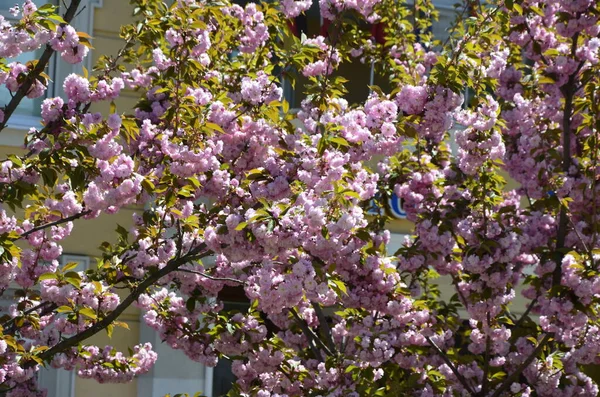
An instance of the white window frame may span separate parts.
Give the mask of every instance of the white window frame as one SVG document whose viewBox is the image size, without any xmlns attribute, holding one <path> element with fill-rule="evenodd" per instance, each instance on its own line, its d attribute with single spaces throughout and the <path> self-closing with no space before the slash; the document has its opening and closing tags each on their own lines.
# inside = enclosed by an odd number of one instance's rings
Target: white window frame
<svg viewBox="0 0 600 397">
<path fill-rule="evenodd" d="M 57 369 L 50 367 L 40 369 L 38 376 L 38 383 L 41 388 L 46 388 L 48 391 L 47 397 L 75 397 L 75 380 L 76 376 L 75 371 L 69 371 L 62 369 Z M 60 267 L 65 266 L 67 263 L 76 262 L 81 265 L 75 271 L 84 271 L 90 268 L 91 258 L 83 255 L 65 254 L 60 257 Z"/>
<path fill-rule="evenodd" d="M 42 367 L 38 373 L 38 386 L 48 390 L 47 397 L 75 397 L 75 371 L 69 371 L 62 369 L 56 369 L 48 366 L 47 368 Z M 83 271 L 87 270 L 92 262 L 90 257 L 82 255 L 70 254 L 64 254 L 59 258 L 60 267 L 64 266 L 68 263 L 75 262 L 80 263 L 80 267 L 75 270 L 79 271 Z M 0 297 L 0 305 L 8 307 L 14 302 L 12 298 L 13 292 L 18 288 L 14 285 L 8 287 L 2 297 Z"/>
<path fill-rule="evenodd" d="M 20 130 L 27 130 L 33 126 L 39 125 L 42 118 L 31 114 L 20 114 L 14 113 L 9 120 L 8 127 Z M 23 136 L 22 132 L 14 133 L 8 138 L 12 144 L 9 146 L 20 146 L 23 142 Z M 0 7 L 0 13 L 7 21 L 16 21 L 20 18 L 11 16 L 8 8 Z M 55 66 L 51 63 L 49 66 L 48 75 L 53 76 L 55 71 Z M 15 0 L 12 5 L 20 5 L 24 2 Z M 50 1 L 57 4 L 57 0 Z M 0 137 L 0 144 L 4 144 Z M 42 46 L 39 50 L 43 50 Z"/>
<path fill-rule="evenodd" d="M 75 371 L 70 371 L 48 367 L 49 368 L 41 368 L 38 374 L 38 386 L 47 390 L 47 397 L 75 397 L 75 380 L 76 376 Z"/>
<path fill-rule="evenodd" d="M 158 355 L 158 360 L 148 373 L 137 376 L 137 397 L 163 397 L 166 392 L 174 392 L 179 393 L 186 392 L 192 394 L 201 390 L 206 397 L 212 397 L 213 385 L 214 369 L 189 359 L 182 351 L 173 349 L 161 340 L 159 333 L 148 326 L 143 319 L 143 313 L 140 313 L 140 335 L 139 343 L 151 342 L 153 349 Z M 160 370 L 166 365 L 182 365 L 191 366 L 197 369 L 195 377 L 175 377 L 167 376 Z M 199 388 L 203 390 L 194 389 Z"/>
<path fill-rule="evenodd" d="M 74 254 L 63 254 L 60 258 L 60 262 L 61 266 L 65 266 L 68 262 L 69 263 L 75 262 L 79 264 L 79 267 L 74 270 L 77 271 L 85 271 L 89 269 L 92 262 L 89 256 Z"/>
<path fill-rule="evenodd" d="M 58 54 L 55 53 L 49 64 L 49 74 L 53 80 L 50 84 L 47 93 L 48 97 L 63 96 L 61 83 L 69 74 L 74 73 L 82 74 L 82 66 L 91 71 L 92 63 L 92 56 L 90 52 L 81 64 L 75 65 L 69 64 L 62 60 Z M 8 128 L 0 134 L 0 146 L 14 146 L 18 147 L 22 146 L 25 134 L 29 129 L 40 125 L 41 117 L 36 115 L 24 115 L 15 113 L 11 116 L 7 126 Z M 82 0 L 80 4 L 80 11 L 71 24 L 76 30 L 92 35 L 94 27 L 94 10 L 103 6 L 103 0 Z M 67 10 L 62 0 L 58 0 L 59 8 L 58 12 L 62 15 Z"/>
</svg>

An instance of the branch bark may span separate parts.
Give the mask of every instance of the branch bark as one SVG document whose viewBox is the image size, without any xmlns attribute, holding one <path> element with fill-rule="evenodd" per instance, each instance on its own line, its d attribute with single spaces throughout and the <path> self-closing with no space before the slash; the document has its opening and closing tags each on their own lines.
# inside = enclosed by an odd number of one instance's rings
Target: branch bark
<svg viewBox="0 0 600 397">
<path fill-rule="evenodd" d="M 324 346 L 323 344 L 306 323 L 298 314 L 292 307 L 289 310 L 297 321 L 300 327 L 305 335 L 307 339 L 312 352 L 316 359 L 321 361 L 325 361 L 321 353 L 317 347 L 317 339 L 320 343 L 320 345 Z"/>
<path fill-rule="evenodd" d="M 91 213 L 91 210 L 87 210 L 82 212 L 81 212 L 65 218 L 62 218 L 56 221 L 37 226 L 21 234 L 18 239 L 25 238 L 31 234 L 36 232 L 50 227 L 59 225 L 70 221 L 75 220 Z"/>
<path fill-rule="evenodd" d="M 573 97 L 572 89 L 567 87 L 565 97 L 565 108 L 563 118 L 563 171 L 567 176 L 571 163 L 571 155 L 570 150 L 571 140 L 570 138 L 572 105 Z M 562 269 L 561 265 L 564 254 L 559 251 L 560 249 L 564 248 L 568 225 L 568 220 L 567 209 L 561 202 L 560 207 L 559 221 L 556 244 L 557 257 L 556 262 L 556 267 L 553 274 L 553 285 L 559 285 L 562 277 Z M 568 85 L 572 84 L 573 76 L 570 76 Z"/>
<path fill-rule="evenodd" d="M 491 397 L 498 397 L 508 389 L 521 374 L 531 363 L 539 354 L 548 342 L 552 335 L 546 334 L 532 353 L 511 375 L 506 378 L 499 388 L 495 390 Z"/>
<path fill-rule="evenodd" d="M 160 279 L 175 270 L 180 266 L 191 261 L 200 259 L 211 254 L 211 252 L 206 250 L 206 245 L 202 244 L 181 257 L 169 261 L 165 267 L 151 274 L 136 287 L 117 307 L 117 308 L 101 320 L 82 332 L 60 342 L 51 348 L 41 353 L 38 357 L 45 361 L 49 360 L 55 355 L 62 352 L 84 340 L 89 338 L 104 329 L 111 324 L 135 301 L 139 298 L 139 296 Z M 31 365 L 36 362 L 30 361 Z"/>
<path fill-rule="evenodd" d="M 562 141 L 563 150 L 562 169 L 566 177 L 572 164 L 571 153 L 571 121 L 573 110 L 573 102 L 575 91 L 577 71 L 570 75 L 567 83 L 562 90 L 565 100 L 562 124 Z M 556 262 L 556 268 L 553 274 L 553 285 L 559 285 L 562 277 L 562 270 L 561 266 L 564 253 L 559 252 L 565 245 L 565 241 L 568 229 L 568 219 L 567 210 L 561 202 L 560 208 L 559 221 L 556 244 L 557 257 Z M 577 48 L 578 34 L 575 34 L 572 40 L 571 51 L 571 56 L 575 56 Z"/>
<path fill-rule="evenodd" d="M 490 338 L 491 326 L 490 328 L 491 318 L 489 310 L 487 313 L 486 341 L 485 353 L 484 360 L 485 360 L 484 365 L 484 370 L 482 387 L 480 395 L 484 396 L 487 394 L 489 382 L 488 378 L 490 366 L 490 362 L 491 342 Z"/>
<path fill-rule="evenodd" d="M 472 396 L 477 395 L 467 381 L 458 370 L 446 354 L 439 346 L 436 345 L 430 337 L 426 337 L 426 339 L 430 345 L 434 348 L 444 361 L 450 368 L 459 381 Z"/>
<path fill-rule="evenodd" d="M 326 340 L 328 348 L 332 352 L 336 351 L 335 345 L 332 338 L 331 330 L 322 309 L 318 303 L 312 302 L 311 303 L 317 315 L 319 322 L 321 331 Z"/>
<path fill-rule="evenodd" d="M 203 272 L 187 269 L 177 269 L 177 271 L 187 273 L 199 275 L 208 279 L 215 281 L 220 281 L 233 282 L 238 283 L 242 285 L 246 285 L 246 282 L 244 281 L 232 278 L 224 277 L 215 277 Z"/>
</svg>

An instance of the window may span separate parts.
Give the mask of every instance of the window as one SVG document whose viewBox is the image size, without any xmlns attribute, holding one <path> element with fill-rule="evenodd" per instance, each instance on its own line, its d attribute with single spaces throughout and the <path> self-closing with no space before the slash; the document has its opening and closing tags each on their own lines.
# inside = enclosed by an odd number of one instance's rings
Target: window
<svg viewBox="0 0 600 397">
<path fill-rule="evenodd" d="M 344 98 L 351 104 L 365 102 L 370 92 L 368 85 L 377 85 L 385 92 L 389 92 L 393 89 L 387 77 L 375 72 L 374 64 L 363 63 L 358 59 L 353 59 L 353 61 L 342 63 L 336 73 L 344 77 L 348 80 L 346 87 L 348 91 Z M 327 21 L 323 22 L 320 15 L 318 2 L 314 1 L 311 8 L 293 21 L 292 28 L 295 34 L 305 33 L 309 38 L 319 34 L 324 35 L 327 30 Z M 445 41 L 448 37 L 448 30 L 458 14 L 454 6 L 455 0 L 433 0 L 434 5 L 439 12 L 439 20 L 434 22 L 431 30 L 437 40 Z M 295 90 L 287 79 L 282 82 L 285 98 L 290 104 L 290 108 L 299 108 L 302 100 L 306 98 L 303 88 L 309 81 L 300 73 L 296 73 Z M 376 40 L 380 38 L 381 33 L 376 26 L 371 26 L 371 30 Z M 366 24 L 364 28 L 370 28 Z M 353 84 L 355 82 L 360 84 Z"/>
<path fill-rule="evenodd" d="M 232 360 L 220 358 L 217 365 L 212 371 L 212 396 L 216 397 L 226 395 L 232 387 L 236 380 L 236 378 L 232 371 Z M 221 294 L 224 301 L 224 311 L 238 311 L 244 313 L 248 311 L 250 304 L 247 299 L 243 290 L 240 287 L 234 288 L 229 287 L 224 289 Z"/>
<path fill-rule="evenodd" d="M 434 22 L 432 28 L 432 32 L 435 37 L 443 42 L 448 38 L 449 34 L 448 30 L 453 22 L 454 22 L 460 9 L 455 9 L 454 4 L 458 2 L 454 0 L 434 0 L 433 2 L 436 8 L 439 12 L 439 16 L 438 21 Z"/>
<path fill-rule="evenodd" d="M 38 373 L 38 382 L 40 389 L 48 389 L 47 397 L 74 397 L 74 392 L 75 372 L 48 367 L 41 369 Z M 64 266 L 68 263 L 75 262 L 79 264 L 77 271 L 85 271 L 90 265 L 90 258 L 86 256 L 76 255 L 63 255 L 60 259 L 60 266 Z M 14 292 L 18 289 L 13 286 L 4 291 L 0 299 L 0 316 L 7 312 L 8 307 L 14 303 Z M 4 396 L 1 392 L 0 396 Z"/>
<path fill-rule="evenodd" d="M 40 388 L 44 388 L 48 390 L 47 397 L 74 397 L 75 373 L 74 371 L 68 371 L 61 369 L 55 369 L 51 367 L 42 368 L 38 374 L 38 381 Z M 64 266 L 68 263 L 74 262 L 80 264 L 74 271 L 84 271 L 88 269 L 91 263 L 90 258 L 86 256 L 66 254 L 61 256 L 59 265 Z"/>
<path fill-rule="evenodd" d="M 39 113 L 39 109 L 44 97 L 34 99 L 24 98 L 21 102 L 14 116 L 29 117 L 37 116 Z M 21 4 L 22 2 L 14 0 L 0 0 L 0 14 L 8 21 L 12 23 L 16 22 L 19 17 L 15 17 L 10 14 L 9 9 L 17 4 Z M 6 63 L 17 62 L 24 64 L 40 57 L 44 51 L 44 47 L 41 48 L 33 52 L 26 52 L 14 58 L 6 59 Z M 0 106 L 4 106 L 10 102 L 12 96 L 9 90 L 4 85 L 0 87 Z M 54 1 L 38 0 L 34 0 L 34 2 L 38 7 L 49 2 L 51 3 Z"/>
<path fill-rule="evenodd" d="M 22 146 L 24 133 L 32 127 L 40 126 L 40 106 L 44 96 L 33 100 L 24 98 L 17 110 L 12 116 L 8 124 L 14 131 L 4 130 L 0 136 L 0 145 L 13 146 Z M 82 66 L 92 71 L 92 57 L 91 52 L 80 65 L 72 65 L 63 61 L 55 54 L 50 61 L 47 72 L 51 79 L 46 96 L 58 96 L 63 95 L 62 88 L 62 82 L 70 73 L 82 73 Z M 70 24 L 78 31 L 86 32 L 91 35 L 93 30 L 93 17 L 95 8 L 101 7 L 103 0 L 82 0 L 80 4 L 78 14 Z M 0 14 L 9 20 L 14 21 L 14 17 L 9 13 L 9 9 L 16 4 L 21 4 L 23 0 L 0 0 Z M 43 47 L 35 52 L 26 53 L 14 59 L 8 59 L 7 63 L 17 60 L 23 63 L 34 59 L 38 59 L 44 49 Z M 63 15 L 67 7 L 67 3 L 61 0 L 33 0 L 35 4 L 39 6 L 48 3 L 59 5 L 59 13 Z M 10 100 L 11 96 L 5 87 L 0 87 L 0 106 L 5 106 Z"/>
<path fill-rule="evenodd" d="M 75 271 L 84 271 L 90 268 L 91 262 L 90 258 L 86 256 L 70 254 L 66 254 L 61 256 L 61 266 L 65 266 L 68 263 L 74 263 L 72 262 L 79 264 Z"/>
<path fill-rule="evenodd" d="M 38 374 L 38 382 L 41 388 L 46 389 L 48 392 L 46 397 L 74 397 L 75 373 L 74 371 L 68 371 L 61 369 L 56 369 L 50 367 L 46 368 L 42 368 Z"/>
</svg>

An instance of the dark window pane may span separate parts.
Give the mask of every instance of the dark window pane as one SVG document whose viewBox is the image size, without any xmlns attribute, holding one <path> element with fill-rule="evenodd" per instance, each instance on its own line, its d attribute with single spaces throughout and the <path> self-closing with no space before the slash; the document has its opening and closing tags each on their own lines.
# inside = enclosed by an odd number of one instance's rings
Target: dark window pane
<svg viewBox="0 0 600 397">
<path fill-rule="evenodd" d="M 213 371 L 213 389 L 212 393 L 214 397 L 226 395 L 233 386 L 236 378 L 232 372 L 232 361 L 227 359 L 221 358 Z M 244 313 L 248 311 L 250 305 L 245 296 L 240 288 L 225 288 L 220 295 L 221 299 L 234 299 L 237 301 L 228 301 L 224 302 L 224 311 L 238 311 Z"/>
</svg>

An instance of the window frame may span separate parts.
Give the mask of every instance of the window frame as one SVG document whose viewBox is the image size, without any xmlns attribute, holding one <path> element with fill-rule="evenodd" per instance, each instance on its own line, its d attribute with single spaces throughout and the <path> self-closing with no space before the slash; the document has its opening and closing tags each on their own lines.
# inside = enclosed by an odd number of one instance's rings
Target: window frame
<svg viewBox="0 0 600 397">
<path fill-rule="evenodd" d="M 92 56 L 91 51 L 83 62 L 77 65 L 72 65 L 62 60 L 59 55 L 55 53 L 48 65 L 48 75 L 50 75 L 52 80 L 49 85 L 46 93 L 46 97 L 64 96 L 62 89 L 61 83 L 69 74 L 74 73 L 82 74 L 84 66 L 87 70 L 91 70 L 92 64 Z M 7 134 L 6 129 L 0 136 L 0 146 L 22 146 L 25 134 L 29 129 L 40 125 L 41 120 L 41 110 L 31 115 L 14 113 L 10 118 L 7 127 L 13 130 L 11 134 Z M 78 14 L 70 24 L 78 31 L 84 32 L 92 36 L 94 28 L 94 9 L 103 7 L 103 0 L 82 0 L 80 4 L 80 10 Z M 67 8 L 62 0 L 52 0 L 55 4 L 58 3 L 59 7 L 58 11 L 60 15 L 64 14 Z M 8 9 L 0 8 L 0 14 L 6 17 L 14 20 L 12 16 L 8 16 Z"/>
<path fill-rule="evenodd" d="M 39 125 L 41 118 L 40 116 L 36 116 L 35 113 L 29 114 L 21 114 L 15 111 L 11 117 L 8 124 L 8 128 L 12 128 L 20 130 L 29 130 L 32 126 Z M 10 22 L 16 22 L 19 18 L 12 16 L 9 12 L 10 7 L 6 8 L 0 4 L 0 15 Z M 48 66 L 48 76 L 54 76 L 56 67 L 55 62 L 50 62 Z M 46 97 L 50 96 L 50 89 L 53 83 L 49 81 L 49 88 L 46 92 Z M 44 2 L 58 4 L 61 0 L 52 0 Z M 13 6 L 17 5 L 21 5 L 22 1 L 12 1 Z M 43 51 L 43 46 L 39 50 Z M 1 139 L 0 144 L 2 144 Z M 21 143 L 22 145 L 22 138 Z"/>
<path fill-rule="evenodd" d="M 75 397 L 75 382 L 76 376 L 75 371 L 70 371 L 49 367 L 47 368 L 42 368 L 38 373 L 38 385 L 42 388 L 46 388 L 48 391 L 47 397 Z M 75 254 L 63 254 L 60 258 L 60 267 L 64 266 L 68 263 L 73 262 L 81 263 L 75 271 L 86 271 L 92 262 L 90 256 Z"/>
<path fill-rule="evenodd" d="M 43 366 L 38 373 L 38 386 L 48 390 L 47 397 L 75 397 L 75 381 L 76 375 L 74 371 L 69 371 L 62 369 L 57 369 L 50 367 L 45 368 Z M 60 267 L 64 266 L 68 263 L 73 262 L 78 262 L 84 265 L 76 270 L 80 271 L 84 271 L 89 268 L 92 261 L 89 256 L 76 254 L 63 254 L 59 259 Z M 8 306 L 14 303 L 13 295 L 15 290 L 19 289 L 14 284 L 8 286 L 0 298 L 0 307 Z"/>
</svg>

